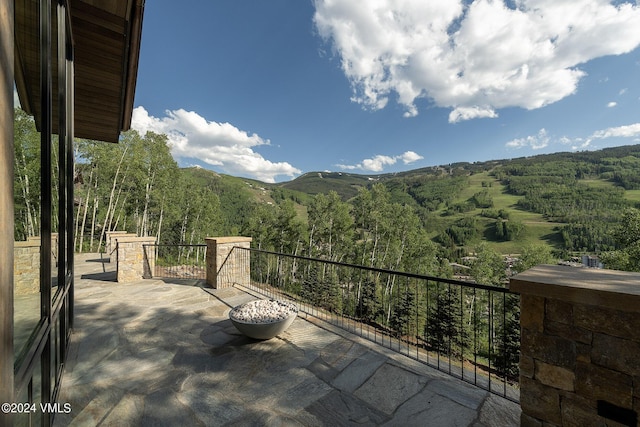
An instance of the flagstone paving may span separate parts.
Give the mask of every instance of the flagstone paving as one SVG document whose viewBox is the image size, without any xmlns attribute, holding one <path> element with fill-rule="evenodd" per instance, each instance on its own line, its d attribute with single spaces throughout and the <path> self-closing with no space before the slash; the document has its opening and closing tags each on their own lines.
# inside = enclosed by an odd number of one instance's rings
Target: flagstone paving
<svg viewBox="0 0 640 427">
<path fill-rule="evenodd" d="M 256 298 L 239 287 L 217 290 L 204 287 L 198 281 L 183 281 L 179 284 L 147 279 L 127 285 L 115 283 L 115 266 L 93 255 L 76 255 L 75 320 L 69 355 L 58 401 L 71 404 L 72 412 L 56 414 L 55 426 L 247 426 L 342 426 L 365 425 L 408 426 L 511 426 L 519 424 L 520 410 L 518 405 L 318 320 L 301 314 L 287 331 L 272 340 L 260 341 L 242 336 L 227 319 L 231 307 Z"/>
</svg>

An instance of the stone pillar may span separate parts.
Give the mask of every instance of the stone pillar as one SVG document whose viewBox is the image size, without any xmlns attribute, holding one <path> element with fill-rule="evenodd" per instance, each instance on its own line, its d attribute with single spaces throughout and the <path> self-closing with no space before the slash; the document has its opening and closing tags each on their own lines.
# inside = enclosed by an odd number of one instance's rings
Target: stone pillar
<svg viewBox="0 0 640 427">
<path fill-rule="evenodd" d="M 136 281 L 146 278 L 151 278 L 155 263 L 155 257 L 150 253 L 149 257 L 145 256 L 144 245 L 152 245 L 156 243 L 156 237 L 145 237 L 125 236 L 116 238 L 117 266 L 117 282 L 124 283 Z"/>
<path fill-rule="evenodd" d="M 13 243 L 14 253 L 13 271 L 14 289 L 14 294 L 19 295 L 36 294 L 40 292 L 40 239 L 35 240 L 19 241 Z"/>
<path fill-rule="evenodd" d="M 132 236 L 130 237 L 138 236 L 134 233 L 129 233 L 126 231 L 105 231 L 105 253 L 108 257 L 116 248 L 116 242 L 115 238 L 119 237 Z"/>
<path fill-rule="evenodd" d="M 520 401 L 522 409 L 521 426 L 637 425 L 640 406 L 640 274 L 619 271 L 557 266 L 538 266 L 511 278 L 510 290 L 521 294 L 521 318 Z"/>
<path fill-rule="evenodd" d="M 252 240 L 250 237 L 214 237 L 205 239 L 207 245 L 206 264 L 206 276 L 207 284 L 215 289 L 229 287 L 236 283 L 239 284 L 248 285 L 250 281 L 250 255 L 248 251 L 242 250 L 232 250 L 235 246 L 248 249 Z"/>
</svg>

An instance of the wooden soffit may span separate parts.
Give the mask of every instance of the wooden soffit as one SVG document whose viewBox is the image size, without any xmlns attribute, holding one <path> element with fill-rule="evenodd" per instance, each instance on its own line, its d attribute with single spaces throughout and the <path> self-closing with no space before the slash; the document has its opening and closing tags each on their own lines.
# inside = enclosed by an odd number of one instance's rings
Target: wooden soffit
<svg viewBox="0 0 640 427">
<path fill-rule="evenodd" d="M 117 143 L 121 131 L 130 129 L 139 59 L 144 0 L 67 0 L 68 8 L 66 21 L 70 23 L 69 41 L 73 47 L 74 77 L 74 134 L 77 137 Z M 34 116 L 38 129 L 41 108 L 40 97 L 39 19 L 38 2 L 33 0 L 15 0 L 16 85 L 23 109 Z M 55 1 L 53 1 L 52 12 L 54 24 L 52 28 L 52 70 L 53 84 L 52 88 L 53 132 L 57 134 L 57 34 Z"/>
</svg>

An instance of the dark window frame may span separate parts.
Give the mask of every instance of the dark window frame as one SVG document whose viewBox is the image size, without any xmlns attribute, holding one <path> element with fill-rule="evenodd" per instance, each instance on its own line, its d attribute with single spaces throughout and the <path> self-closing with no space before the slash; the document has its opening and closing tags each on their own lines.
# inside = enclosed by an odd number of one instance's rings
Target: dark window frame
<svg viewBox="0 0 640 427">
<path fill-rule="evenodd" d="M 40 390 L 41 403 L 55 402 L 59 393 L 61 379 L 68 350 L 73 319 L 73 149 L 73 69 L 73 47 L 69 12 L 67 0 L 39 0 L 40 78 L 41 115 L 40 119 L 41 179 L 41 206 L 40 295 L 40 319 L 26 349 L 14 363 L 14 397 L 26 391 L 29 401 L 33 402 L 35 390 Z M 53 227 L 52 208 L 52 127 L 54 98 L 57 102 L 58 120 L 58 215 L 56 219 L 58 232 L 57 261 L 57 286 L 52 288 L 52 231 Z M 43 427 L 53 424 L 53 414 L 43 413 L 31 417 L 32 421 L 39 421 Z M 52 36 L 56 37 L 57 46 L 55 50 Z M 57 82 L 52 81 L 55 67 Z M 40 372 L 35 372 L 39 364 Z M 53 58 L 54 50 L 58 54 Z M 58 91 L 53 93 L 54 86 Z"/>
</svg>

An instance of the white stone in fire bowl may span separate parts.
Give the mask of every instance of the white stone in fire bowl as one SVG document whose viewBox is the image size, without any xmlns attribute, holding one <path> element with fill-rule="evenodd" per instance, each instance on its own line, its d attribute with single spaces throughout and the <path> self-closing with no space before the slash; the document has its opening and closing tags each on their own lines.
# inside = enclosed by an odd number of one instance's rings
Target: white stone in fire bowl
<svg viewBox="0 0 640 427">
<path fill-rule="evenodd" d="M 298 308 L 292 303 L 280 300 L 263 300 L 261 299 L 248 302 L 235 307 L 230 311 L 229 316 L 230 320 L 240 332 L 249 337 L 256 339 L 266 340 L 272 338 L 286 330 L 293 322 L 297 316 Z"/>
</svg>

